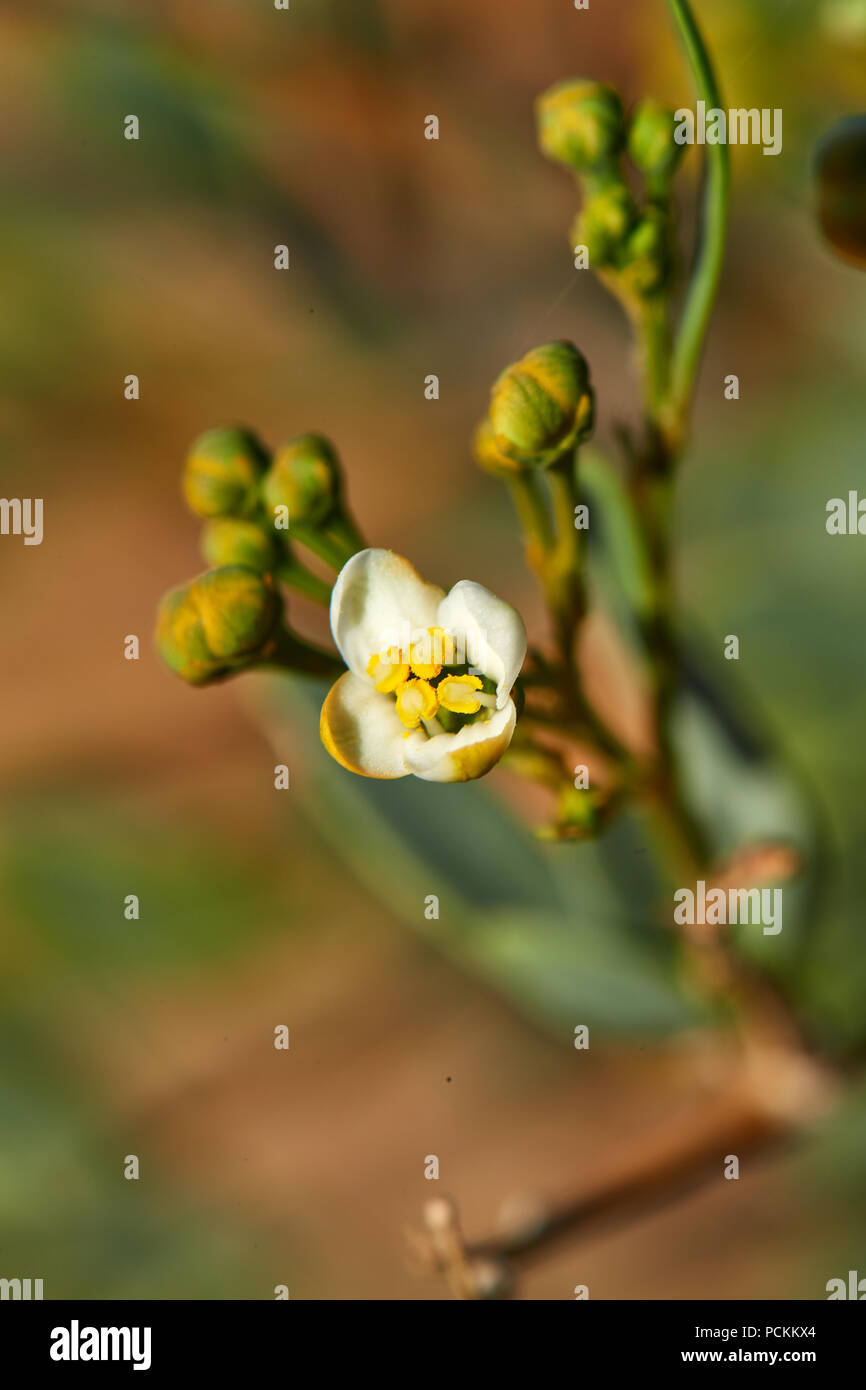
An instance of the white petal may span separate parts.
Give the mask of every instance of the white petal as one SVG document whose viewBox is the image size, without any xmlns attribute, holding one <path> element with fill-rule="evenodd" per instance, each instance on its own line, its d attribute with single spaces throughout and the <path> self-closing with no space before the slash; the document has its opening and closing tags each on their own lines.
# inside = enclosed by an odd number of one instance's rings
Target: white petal
<svg viewBox="0 0 866 1390">
<path fill-rule="evenodd" d="M 405 749 L 405 764 L 408 770 L 423 780 L 438 782 L 456 782 L 472 780 L 482 776 L 498 762 L 510 743 L 516 722 L 516 712 L 513 700 L 508 699 L 506 706 L 493 714 L 489 720 L 467 724 L 456 734 L 444 733 L 425 740 L 409 740 Z"/>
<path fill-rule="evenodd" d="M 332 592 L 330 612 L 331 627 L 335 642 L 347 666 L 357 675 L 365 677 L 371 656 L 384 654 L 392 645 L 408 646 L 415 631 L 435 626 L 436 614 L 444 595 L 442 588 L 423 581 L 409 562 L 399 555 L 385 549 L 367 549 L 354 555 L 340 571 Z"/>
<path fill-rule="evenodd" d="M 403 777 L 409 772 L 403 756 L 407 748 L 417 740 L 425 741 L 422 734 L 415 732 L 404 738 L 405 730 L 397 715 L 394 699 L 375 690 L 370 681 L 346 671 L 334 684 L 324 702 L 321 713 L 320 730 L 322 741 L 329 752 L 342 766 L 355 773 L 380 779 Z"/>
<path fill-rule="evenodd" d="M 526 631 L 522 618 L 511 606 L 476 582 L 464 580 L 454 586 L 439 607 L 438 623 L 456 639 L 459 645 L 465 645 L 468 662 L 497 683 L 497 707 L 502 710 L 508 700 L 509 693 L 522 666 L 526 652 Z"/>
</svg>

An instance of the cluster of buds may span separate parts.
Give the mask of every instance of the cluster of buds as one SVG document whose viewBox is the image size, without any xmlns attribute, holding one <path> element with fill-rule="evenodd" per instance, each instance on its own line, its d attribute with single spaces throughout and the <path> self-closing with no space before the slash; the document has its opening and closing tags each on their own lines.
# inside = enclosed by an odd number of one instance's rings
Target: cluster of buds
<svg viewBox="0 0 866 1390">
<path fill-rule="evenodd" d="M 558 83 L 540 96 L 536 105 L 540 147 L 545 155 L 574 172 L 583 191 L 582 208 L 571 230 L 572 245 L 586 248 L 589 264 L 623 301 L 632 303 L 659 293 L 669 282 L 672 264 L 671 183 L 684 147 L 676 143 L 674 113 L 652 99 L 640 101 L 627 116 L 617 90 L 606 83 L 574 80 Z M 625 155 L 643 180 L 642 198 L 635 196 L 624 169 Z"/>
<path fill-rule="evenodd" d="M 242 428 L 222 427 L 207 431 L 193 443 L 183 472 L 183 493 L 190 510 L 204 522 L 200 546 L 209 571 L 166 594 L 158 611 L 156 644 L 168 667 L 190 684 L 203 685 L 255 666 L 278 665 L 300 670 L 328 672 L 333 661 L 294 635 L 286 625 L 281 583 L 323 603 L 329 600 L 331 585 L 308 569 L 296 556 L 292 543 L 299 541 L 337 571 L 357 548 L 355 531 L 343 505 L 340 466 L 333 446 L 323 437 L 305 433 L 282 446 L 272 457 L 254 434 Z"/>
</svg>

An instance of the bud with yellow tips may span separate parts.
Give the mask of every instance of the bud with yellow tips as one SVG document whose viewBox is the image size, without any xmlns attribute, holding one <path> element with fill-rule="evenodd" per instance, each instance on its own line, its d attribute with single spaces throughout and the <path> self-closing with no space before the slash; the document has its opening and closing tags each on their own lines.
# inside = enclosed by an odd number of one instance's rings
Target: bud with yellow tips
<svg viewBox="0 0 866 1390">
<path fill-rule="evenodd" d="M 190 684 L 201 685 L 221 678 L 236 670 L 267 660 L 276 649 L 281 629 L 282 602 L 272 578 L 240 565 L 231 565 L 207 572 L 196 579 L 171 591 L 162 601 L 158 612 L 156 642 L 159 651 L 169 668 Z"/>
<path fill-rule="evenodd" d="M 638 219 L 638 209 L 628 187 L 622 181 L 612 181 L 586 198 L 572 231 L 573 245 L 586 245 L 591 268 L 598 269 L 617 265 L 626 244 L 628 236 Z"/>
<path fill-rule="evenodd" d="M 608 84 L 584 80 L 570 80 L 556 84 L 543 93 L 535 103 L 540 147 L 545 155 L 579 173 L 594 173 L 612 165 L 622 149 L 625 137 L 625 119 L 621 100 L 615 89 Z"/>
<path fill-rule="evenodd" d="M 574 344 L 561 340 L 538 347 L 502 372 L 492 388 L 489 418 L 493 444 L 498 452 L 524 466 L 550 466 L 590 434 L 593 425 L 594 404 L 587 363 Z"/>
<path fill-rule="evenodd" d="M 669 181 L 684 153 L 685 146 L 677 143 L 675 137 L 676 121 L 674 112 L 654 99 L 649 98 L 639 102 L 635 107 L 630 118 L 627 140 L 628 155 L 635 167 L 646 176 L 651 186 L 657 187 Z"/>
<path fill-rule="evenodd" d="M 329 522 L 339 509 L 341 498 L 341 470 L 335 449 L 328 440 L 317 434 L 307 433 L 298 436 L 277 450 L 263 483 L 263 495 L 268 514 L 272 519 L 279 507 L 287 508 L 290 525 L 318 528 Z"/>
<path fill-rule="evenodd" d="M 243 428 L 213 428 L 200 436 L 192 446 L 186 462 L 183 478 L 183 492 L 189 507 L 196 515 L 206 518 L 252 515 L 259 503 L 259 485 L 267 466 L 268 459 L 266 451 L 253 433 Z"/>
<path fill-rule="evenodd" d="M 496 445 L 490 418 L 486 417 L 477 427 L 473 437 L 472 446 L 473 456 L 478 466 L 492 475 L 501 477 L 514 474 L 520 471 L 523 466 L 520 462 L 500 452 Z"/>
<path fill-rule="evenodd" d="M 283 558 L 279 552 L 275 538 L 256 522 L 240 518 L 227 517 L 212 519 L 203 529 L 201 542 L 203 557 L 211 568 L 234 565 L 241 565 L 261 573 L 275 572 Z"/>
<path fill-rule="evenodd" d="M 640 219 L 629 235 L 623 258 L 623 280 L 632 292 L 640 296 L 652 295 L 666 283 L 669 277 L 672 260 L 669 229 L 666 217 L 658 210 L 650 207 Z"/>
</svg>

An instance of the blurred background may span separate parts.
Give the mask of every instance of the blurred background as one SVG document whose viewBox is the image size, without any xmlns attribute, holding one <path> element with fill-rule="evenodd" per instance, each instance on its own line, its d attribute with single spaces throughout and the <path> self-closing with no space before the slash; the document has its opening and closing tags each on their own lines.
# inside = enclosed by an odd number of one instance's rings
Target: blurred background
<svg viewBox="0 0 866 1390">
<path fill-rule="evenodd" d="M 203 567 L 178 480 L 189 441 L 215 423 L 247 422 L 272 445 L 305 429 L 328 433 L 346 460 L 353 509 L 371 543 L 395 547 L 441 584 L 476 577 L 541 622 L 506 498 L 472 467 L 468 441 L 499 368 L 542 340 L 571 337 L 592 363 L 602 442 L 636 412 L 628 335 L 617 305 L 572 268 L 567 231 L 578 202 L 571 180 L 536 152 L 532 99 L 554 81 L 576 75 L 615 81 L 628 103 L 643 95 L 691 105 L 691 89 L 661 0 L 607 0 L 579 13 L 565 0 L 302 0 L 280 13 L 266 0 L 5 3 L 0 21 L 2 495 L 45 498 L 45 543 L 0 538 L 2 714 L 0 840 L 0 1276 L 43 1277 L 46 1298 L 269 1298 L 284 1283 L 293 1298 L 446 1298 L 441 1282 L 407 1268 L 406 1239 L 434 1185 L 423 1180 L 425 1154 L 436 1153 L 471 1237 L 491 1232 L 503 1201 L 526 1192 L 560 1199 L 590 1186 L 648 1133 L 680 1121 L 702 1096 L 702 1028 L 657 998 L 616 990 L 635 962 L 618 963 L 598 923 L 588 968 L 609 1006 L 588 1055 L 571 1047 L 573 1000 L 551 1013 L 439 948 L 422 906 L 437 876 L 390 893 L 398 868 L 381 841 L 340 854 L 317 779 L 325 755 L 286 704 L 278 738 L 293 779 L 289 793 L 273 790 L 273 677 L 193 692 L 159 666 L 150 639 L 158 595 Z M 855 0 L 697 0 L 727 104 L 784 109 L 783 155 L 736 149 L 730 250 L 680 493 L 679 573 L 687 610 L 719 668 L 724 634 L 740 635 L 740 667 L 716 672 L 750 702 L 803 777 L 825 826 L 830 866 L 822 904 L 808 918 L 803 1000 L 821 1037 L 846 1049 L 866 1036 L 866 810 L 863 797 L 864 540 L 825 534 L 825 502 L 863 484 L 864 279 L 821 245 L 813 220 L 810 159 L 817 138 L 863 102 L 866 7 Z M 823 1298 L 827 1279 L 866 1267 L 866 1101 L 855 1096 L 820 1143 L 622 1229 L 559 1250 L 521 1281 L 523 1298 L 567 1298 L 580 1282 L 597 1298 Z M 578 913 L 585 850 L 563 845 Z M 521 795 L 504 772 L 488 785 L 503 808 Z M 322 615 L 297 602 L 295 626 L 321 635 Z M 693 150 L 680 180 L 689 210 L 699 165 Z M 274 244 L 291 247 L 291 271 L 273 271 Z M 722 378 L 740 375 L 740 402 L 723 400 Z M 290 1053 L 272 1048 L 277 1023 L 291 1027 Z M 123 1180 L 124 1155 L 139 1155 L 141 1181 Z M 123 660 L 123 638 L 140 635 L 141 660 Z M 426 374 L 440 375 L 440 401 L 424 401 Z M 126 374 L 140 376 L 141 400 L 124 400 Z M 122 916 L 127 893 L 142 901 L 138 923 Z M 139 141 L 122 139 L 128 113 L 140 118 Z M 440 117 L 439 142 L 422 138 L 429 113 Z"/>
</svg>

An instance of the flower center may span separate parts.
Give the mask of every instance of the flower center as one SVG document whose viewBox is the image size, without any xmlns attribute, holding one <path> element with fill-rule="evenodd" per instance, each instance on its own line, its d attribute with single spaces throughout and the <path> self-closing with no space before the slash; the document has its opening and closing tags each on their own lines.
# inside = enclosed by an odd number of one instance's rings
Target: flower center
<svg viewBox="0 0 866 1390">
<path fill-rule="evenodd" d="M 422 728 L 430 737 L 442 732 L 453 732 L 477 718 L 488 719 L 496 706 L 495 685 L 493 681 L 470 672 L 465 665 L 457 665 L 457 644 L 452 636 L 440 628 L 430 628 L 405 652 L 396 647 L 370 658 L 366 671 L 378 691 L 394 695 L 397 715 L 408 732 Z"/>
</svg>

